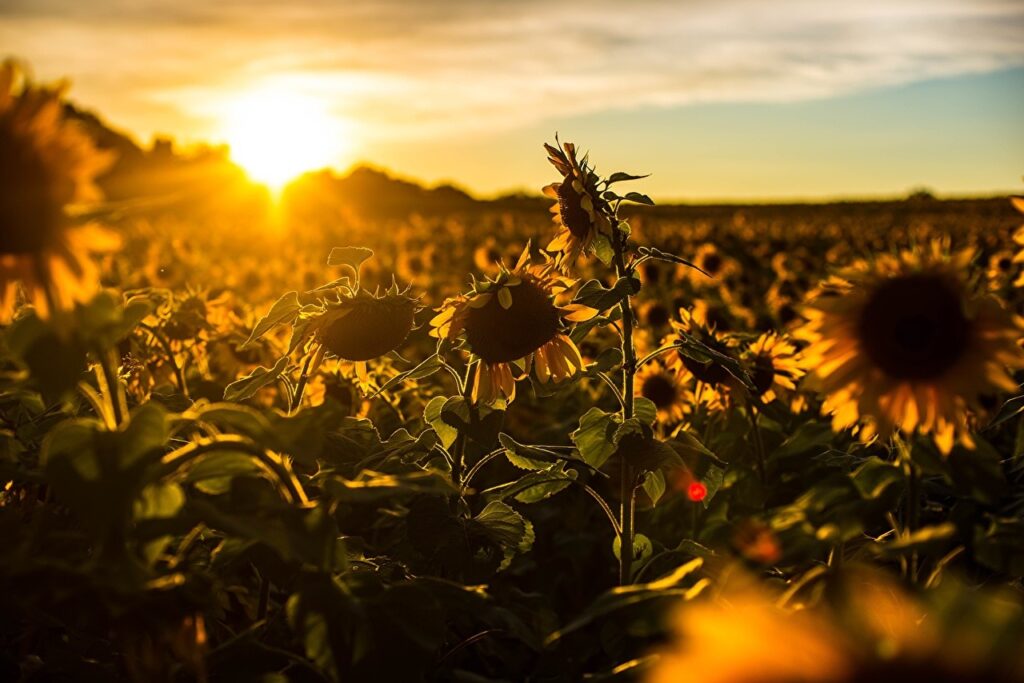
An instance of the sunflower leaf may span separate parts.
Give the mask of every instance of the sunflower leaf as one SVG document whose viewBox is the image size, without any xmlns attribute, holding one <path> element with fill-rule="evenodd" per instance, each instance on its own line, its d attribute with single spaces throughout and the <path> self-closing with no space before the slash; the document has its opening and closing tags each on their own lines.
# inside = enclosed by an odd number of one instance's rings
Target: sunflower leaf
<svg viewBox="0 0 1024 683">
<path fill-rule="evenodd" d="M 262 388 L 274 382 L 283 374 L 289 363 L 289 356 L 282 356 L 271 369 L 260 366 L 248 375 L 230 384 L 225 389 L 223 398 L 227 401 L 241 401 L 252 397 Z"/>
<path fill-rule="evenodd" d="M 625 200 L 649 206 L 655 206 L 654 201 L 646 195 L 636 192 L 629 192 L 624 197 Z"/>
<path fill-rule="evenodd" d="M 593 467 L 600 468 L 616 450 L 615 433 L 619 426 L 618 416 L 595 407 L 591 409 L 580 418 L 579 428 L 571 433 L 570 437 L 577 447 L 583 460 Z"/>
<path fill-rule="evenodd" d="M 298 292 L 292 291 L 284 295 L 275 302 L 268 313 L 258 321 L 249 337 L 239 348 L 244 350 L 256 341 L 261 338 L 277 325 L 291 323 L 297 318 L 302 307 L 299 300 Z"/>
<path fill-rule="evenodd" d="M 610 185 L 618 182 L 638 180 L 649 177 L 650 174 L 640 175 L 634 175 L 623 172 L 615 172 L 606 180 L 606 185 Z"/>
</svg>

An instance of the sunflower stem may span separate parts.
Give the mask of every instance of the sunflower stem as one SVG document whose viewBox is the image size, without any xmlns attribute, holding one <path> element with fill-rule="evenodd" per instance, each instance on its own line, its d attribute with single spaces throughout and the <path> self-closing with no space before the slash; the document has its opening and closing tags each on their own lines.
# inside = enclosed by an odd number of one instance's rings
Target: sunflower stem
<svg viewBox="0 0 1024 683">
<path fill-rule="evenodd" d="M 632 465 L 625 458 L 621 458 L 619 537 L 620 541 L 619 564 L 619 585 L 628 585 L 631 581 L 633 555 L 635 476 Z M 632 419 L 634 412 L 634 379 L 637 368 L 637 361 L 633 338 L 633 317 L 629 294 L 624 294 L 618 303 L 622 316 L 621 350 L 623 357 L 623 387 L 621 392 L 622 416 L 624 420 Z M 625 264 L 625 240 L 616 217 L 612 223 L 613 262 L 617 280 L 628 278 L 632 272 Z"/>
<path fill-rule="evenodd" d="M 456 438 L 452 462 L 452 479 L 456 489 L 463 490 L 462 474 L 464 467 L 466 440 L 466 434 L 460 430 Z M 477 410 L 471 399 L 475 375 L 476 361 L 467 364 L 461 387 L 462 396 L 468 406 L 471 421 L 475 422 L 478 417 Z"/>
<path fill-rule="evenodd" d="M 123 424 L 127 414 L 127 403 L 117 370 L 118 366 L 116 351 L 112 349 L 107 350 L 96 349 L 95 353 L 99 360 L 101 374 L 97 375 L 105 386 L 101 388 L 108 401 L 115 428 Z"/>
<path fill-rule="evenodd" d="M 304 394 L 305 388 L 308 382 L 308 377 L 311 364 L 315 354 L 312 353 L 307 356 L 295 391 L 293 395 L 289 411 L 291 413 L 295 413 L 298 409 Z"/>
<path fill-rule="evenodd" d="M 760 482 L 763 488 L 766 482 L 765 448 L 759 424 L 759 415 L 753 403 L 749 403 L 748 413 L 751 424 L 754 441 L 757 469 Z"/>
</svg>

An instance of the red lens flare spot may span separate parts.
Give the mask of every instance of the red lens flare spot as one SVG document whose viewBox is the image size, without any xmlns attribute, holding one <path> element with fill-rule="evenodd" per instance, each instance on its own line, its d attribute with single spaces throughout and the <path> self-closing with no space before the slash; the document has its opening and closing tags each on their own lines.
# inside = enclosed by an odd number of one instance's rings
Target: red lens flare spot
<svg viewBox="0 0 1024 683">
<path fill-rule="evenodd" d="M 705 485 L 698 481 L 690 484 L 687 490 L 687 494 L 689 499 L 694 502 L 703 501 L 707 494 L 707 489 Z"/>
</svg>

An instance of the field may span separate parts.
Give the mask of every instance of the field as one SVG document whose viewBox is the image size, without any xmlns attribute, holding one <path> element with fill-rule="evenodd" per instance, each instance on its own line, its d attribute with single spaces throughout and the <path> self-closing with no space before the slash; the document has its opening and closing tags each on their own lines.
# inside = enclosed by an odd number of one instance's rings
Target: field
<svg viewBox="0 0 1024 683">
<path fill-rule="evenodd" d="M 1010 198 L 939 200 L 922 193 L 889 202 L 747 206 L 652 206 L 640 178 L 594 172 L 572 146 L 547 148 L 552 164 L 549 194 L 478 201 L 450 186 L 428 190 L 370 169 L 306 175 L 275 198 L 216 153 L 187 159 L 168 149 L 138 150 L 82 112 L 61 108 L 62 116 L 22 129 L 0 117 L 0 141 L 45 150 L 46 170 L 35 174 L 17 154 L 0 153 L 5 189 L 1 190 L 0 492 L 0 679 L 29 681 L 602 681 L 1014 681 L 1024 676 L 1024 430 L 1020 416 L 1022 270 L 1014 235 L 1024 218 Z"/>
</svg>

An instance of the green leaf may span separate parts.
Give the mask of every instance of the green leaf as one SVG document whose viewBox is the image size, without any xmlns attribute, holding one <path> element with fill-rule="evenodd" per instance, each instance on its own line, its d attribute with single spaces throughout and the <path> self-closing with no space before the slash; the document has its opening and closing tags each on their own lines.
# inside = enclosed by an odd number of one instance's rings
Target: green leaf
<svg viewBox="0 0 1024 683">
<path fill-rule="evenodd" d="M 198 490 L 210 495 L 219 495 L 228 492 L 233 478 L 241 476 L 259 476 L 263 474 L 263 470 L 253 456 L 247 453 L 226 451 L 214 451 L 199 459 L 186 470 L 184 481 L 195 485 Z"/>
<path fill-rule="evenodd" d="M 593 241 L 593 247 L 596 257 L 606 266 L 610 266 L 613 261 L 615 253 L 611 242 L 607 236 L 603 234 L 597 234 Z"/>
<path fill-rule="evenodd" d="M 424 421 L 432 427 L 439 437 L 444 448 L 449 450 L 456 439 L 458 432 L 456 428 L 444 422 L 441 418 L 441 412 L 444 405 L 448 400 L 448 397 L 438 396 L 430 400 L 424 408 Z"/>
<path fill-rule="evenodd" d="M 275 382 L 279 376 L 283 374 L 289 363 L 289 356 L 282 356 L 270 370 L 261 366 L 248 375 L 232 383 L 225 388 L 224 397 L 225 401 L 241 401 L 252 397 L 262 388 Z"/>
<path fill-rule="evenodd" d="M 558 463 L 559 459 L 549 451 L 518 443 L 506 434 L 502 433 L 498 436 L 499 442 L 504 449 L 506 457 L 512 465 L 520 469 L 529 470 L 546 470 L 554 463 Z"/>
<path fill-rule="evenodd" d="M 500 501 L 491 501 L 473 520 L 490 540 L 499 546 L 504 550 L 504 559 L 498 568 L 499 571 L 507 568 L 515 554 L 528 552 L 532 546 L 534 541 L 533 525 L 507 504 Z"/>
<path fill-rule="evenodd" d="M 643 479 L 642 488 L 651 501 L 652 505 L 656 505 L 666 490 L 666 482 L 664 473 L 658 469 L 658 471 L 646 472 Z"/>
<path fill-rule="evenodd" d="M 642 397 L 634 397 L 634 416 L 649 425 L 654 425 L 657 420 L 657 408 L 654 402 L 649 399 Z"/>
<path fill-rule="evenodd" d="M 712 277 L 711 275 L 690 261 L 678 256 L 652 247 L 642 246 L 638 248 L 638 253 L 643 257 L 647 257 L 663 261 L 684 265 L 701 273 L 708 277 Z"/>
<path fill-rule="evenodd" d="M 623 198 L 628 201 L 649 206 L 655 206 L 654 201 L 649 197 L 647 195 L 636 192 L 628 192 Z"/>
<path fill-rule="evenodd" d="M 641 281 L 634 277 L 618 279 L 612 288 L 605 288 L 598 280 L 589 280 L 577 290 L 573 303 L 582 304 L 602 312 L 612 307 L 617 306 L 624 296 L 632 296 L 641 290 Z"/>
<path fill-rule="evenodd" d="M 600 468 L 616 450 L 614 436 L 619 426 L 618 416 L 595 407 L 590 409 L 581 417 L 578 429 L 572 432 L 570 436 L 580 453 L 581 458 L 594 468 Z"/>
<path fill-rule="evenodd" d="M 419 494 L 451 495 L 457 492 L 451 482 L 437 473 L 424 470 L 417 470 L 404 473 L 390 474 L 363 469 L 356 478 L 348 479 L 335 475 L 319 477 L 316 479 L 330 497 L 339 501 L 353 503 L 363 503 Z"/>
<path fill-rule="evenodd" d="M 637 180 L 649 177 L 650 174 L 640 175 L 634 175 L 623 172 L 615 172 L 607 179 L 606 184 L 609 185 L 619 182 Z"/>
<path fill-rule="evenodd" d="M 638 568 L 648 561 L 653 556 L 653 543 L 645 534 L 635 533 L 633 539 L 633 557 L 634 567 Z M 613 541 L 612 548 L 616 560 L 620 560 L 621 556 L 621 537 L 616 535 Z"/>
<path fill-rule="evenodd" d="M 285 294 L 274 303 L 267 315 L 258 321 L 249 337 L 239 348 L 244 350 L 257 340 L 261 338 L 278 324 L 289 324 L 295 321 L 302 307 L 299 301 L 298 293 L 294 290 Z"/>
<path fill-rule="evenodd" d="M 541 501 L 554 495 L 569 487 L 576 477 L 575 471 L 565 469 L 565 463 L 550 465 L 547 469 L 530 472 L 516 480 L 490 488 L 482 493 L 486 495 L 498 494 L 496 500 L 504 500 L 511 497 L 521 502 L 529 504 Z"/>
<path fill-rule="evenodd" d="M 348 246 L 346 247 L 333 247 L 329 255 L 327 262 L 329 266 L 346 266 L 358 273 L 359 269 L 364 262 L 373 256 L 374 252 L 369 248 Z"/>
</svg>

